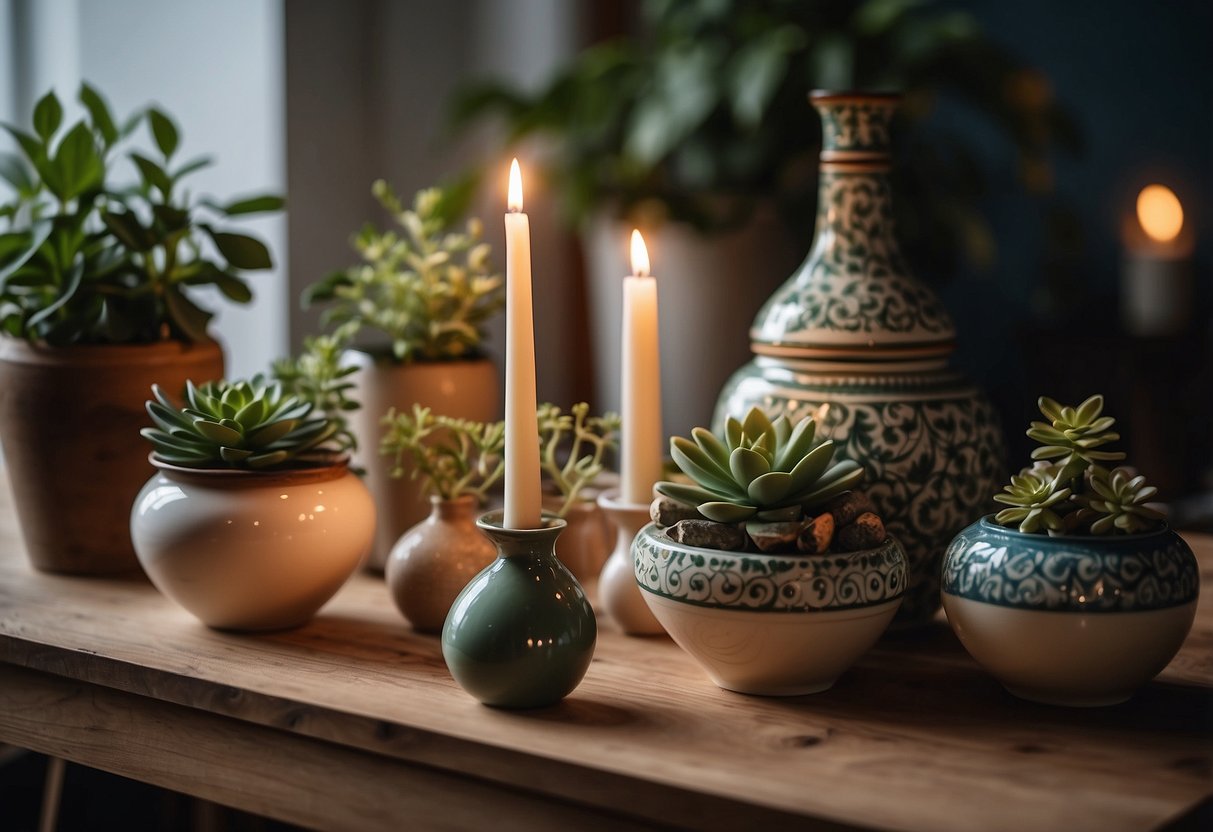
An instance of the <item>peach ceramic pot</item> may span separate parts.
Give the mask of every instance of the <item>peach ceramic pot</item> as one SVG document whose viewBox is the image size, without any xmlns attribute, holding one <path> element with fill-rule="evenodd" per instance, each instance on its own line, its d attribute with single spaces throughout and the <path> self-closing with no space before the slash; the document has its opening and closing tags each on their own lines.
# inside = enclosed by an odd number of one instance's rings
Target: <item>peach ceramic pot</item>
<svg viewBox="0 0 1213 832">
<path fill-rule="evenodd" d="M 359 446 L 351 462 L 365 471 L 365 481 L 375 501 L 378 517 L 375 541 L 367 564 L 373 570 L 382 572 L 392 548 L 404 533 L 426 518 L 431 506 L 421 483 L 411 477 L 412 467 L 406 458 L 402 477 L 390 476 L 396 460 L 378 454 L 384 430 L 382 419 L 391 407 L 409 413 L 416 403 L 429 408 L 436 414 L 482 422 L 499 419 L 499 384 L 496 368 L 489 359 L 416 362 L 400 364 L 352 349 L 344 355 L 343 361 L 360 369 L 350 377 L 356 386 L 354 397 L 363 406 L 351 414 L 350 422 Z"/>
<path fill-rule="evenodd" d="M 131 535 L 140 564 L 159 590 L 212 628 L 252 631 L 284 629 L 305 623 L 332 597 L 354 571 L 370 549 L 375 527 L 375 507 L 367 490 L 344 462 L 318 467 L 271 471 L 185 469 L 152 459 L 157 471 L 139 493 L 130 512 Z"/>
<path fill-rule="evenodd" d="M 1182 645 L 1194 619 L 1199 589 L 1199 567 L 1188 545 L 1169 528 L 1145 535 L 1051 537 L 1043 534 L 1027 534 L 995 524 L 988 516 L 965 529 L 952 541 L 943 561 L 942 603 L 950 625 L 972 657 L 1016 696 L 1052 705 L 1095 706 L 1121 703 L 1166 667 Z"/>
<path fill-rule="evenodd" d="M 907 589 L 907 559 L 899 541 L 891 536 L 877 548 L 838 554 L 812 555 L 773 555 L 705 549 L 676 543 L 653 523 L 640 530 L 633 543 L 635 578 L 654 616 L 678 645 L 696 659 L 717 686 L 741 693 L 775 696 L 803 695 L 825 691 L 886 631 Z"/>
</svg>

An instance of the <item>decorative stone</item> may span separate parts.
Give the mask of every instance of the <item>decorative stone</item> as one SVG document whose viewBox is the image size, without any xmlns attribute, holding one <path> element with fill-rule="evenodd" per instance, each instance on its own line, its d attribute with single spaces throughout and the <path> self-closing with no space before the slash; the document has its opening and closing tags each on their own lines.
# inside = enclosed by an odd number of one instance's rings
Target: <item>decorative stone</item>
<svg viewBox="0 0 1213 832">
<path fill-rule="evenodd" d="M 828 512 L 822 514 L 805 524 L 797 540 L 797 546 L 798 550 L 805 553 L 814 554 L 824 553 L 828 551 L 832 542 L 836 526 L 834 516 Z"/>
<path fill-rule="evenodd" d="M 738 551 L 745 547 L 747 536 L 740 526 L 715 522 L 704 519 L 689 519 L 680 521 L 665 530 L 671 540 L 686 546 L 715 549 L 727 551 Z"/>
<path fill-rule="evenodd" d="M 852 490 L 838 496 L 827 505 L 827 511 L 833 515 L 836 526 L 840 528 L 851 524 L 861 515 L 868 512 L 875 513 L 877 510 L 871 501 L 864 492 Z"/>
<path fill-rule="evenodd" d="M 650 504 L 650 517 L 653 522 L 663 527 L 672 526 L 684 520 L 702 520 L 702 517 L 695 508 L 684 505 L 666 497 L 658 497 Z"/>
<path fill-rule="evenodd" d="M 883 522 L 877 515 L 871 512 L 862 513 L 851 525 L 840 528 L 837 533 L 838 548 L 843 551 L 852 551 L 873 548 L 881 544 L 887 536 Z"/>
<path fill-rule="evenodd" d="M 781 551 L 790 551 L 794 549 L 803 524 L 799 522 L 758 522 L 752 521 L 745 524 L 745 529 L 750 538 L 760 551 L 769 553 Z"/>
</svg>

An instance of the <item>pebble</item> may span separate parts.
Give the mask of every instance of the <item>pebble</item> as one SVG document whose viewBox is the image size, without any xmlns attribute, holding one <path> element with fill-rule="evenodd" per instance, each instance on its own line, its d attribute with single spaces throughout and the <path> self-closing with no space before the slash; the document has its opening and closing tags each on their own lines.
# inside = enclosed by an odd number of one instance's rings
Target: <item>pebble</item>
<svg viewBox="0 0 1213 832">
<path fill-rule="evenodd" d="M 838 548 L 842 551 L 853 551 L 872 548 L 883 543 L 886 537 L 886 531 L 880 518 L 874 512 L 865 512 L 857 517 L 853 523 L 838 530 L 837 535 Z"/>
<path fill-rule="evenodd" d="M 740 525 L 719 523 L 703 519 L 684 519 L 666 529 L 666 535 L 676 542 L 684 545 L 728 551 L 736 551 L 744 548 L 748 537 Z"/>
<path fill-rule="evenodd" d="M 687 506 L 667 497 L 662 496 L 655 499 L 650 505 L 650 517 L 653 522 L 663 527 L 670 527 L 683 520 L 703 519 L 696 508 Z"/>
<path fill-rule="evenodd" d="M 852 490 L 843 493 L 829 502 L 826 509 L 833 515 L 836 527 L 840 528 L 851 525 L 860 516 L 866 513 L 875 513 L 876 509 L 871 501 L 864 492 Z"/>
<path fill-rule="evenodd" d="M 750 538 L 760 551 L 767 553 L 782 551 L 792 551 L 795 546 L 803 524 L 799 521 L 781 521 L 773 522 L 752 521 L 745 523 L 745 529 Z"/>
<path fill-rule="evenodd" d="M 835 521 L 833 515 L 826 512 L 803 525 L 803 529 L 797 539 L 797 547 L 799 551 L 811 554 L 818 554 L 828 552 L 834 536 L 835 528 Z"/>
</svg>

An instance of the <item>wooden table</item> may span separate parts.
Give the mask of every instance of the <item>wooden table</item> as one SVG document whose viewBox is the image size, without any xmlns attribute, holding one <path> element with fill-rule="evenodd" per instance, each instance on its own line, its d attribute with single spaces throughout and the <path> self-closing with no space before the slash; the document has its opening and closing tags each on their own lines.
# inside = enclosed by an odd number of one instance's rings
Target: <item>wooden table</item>
<svg viewBox="0 0 1213 832">
<path fill-rule="evenodd" d="M 792 699 L 753 698 L 721 691 L 668 639 L 627 639 L 603 621 L 596 657 L 582 685 L 562 705 L 535 712 L 507 712 L 482 707 L 457 688 L 444 668 L 437 639 L 412 634 L 395 611 L 380 580 L 360 574 L 305 628 L 280 634 L 246 637 L 207 630 L 140 579 L 81 579 L 35 573 L 24 558 L 7 492 L 0 489 L 0 740 L 197 796 L 308 826 L 339 829 L 542 829 L 565 823 L 578 830 L 677 827 L 702 829 L 855 828 L 946 830 L 1054 829 L 1139 830 L 1188 817 L 1213 795 L 1213 537 L 1190 538 L 1202 561 L 1205 590 L 1195 629 L 1171 667 L 1125 706 L 1071 711 L 1014 700 L 974 665 L 942 622 L 923 633 L 890 635 L 827 693 Z"/>
</svg>

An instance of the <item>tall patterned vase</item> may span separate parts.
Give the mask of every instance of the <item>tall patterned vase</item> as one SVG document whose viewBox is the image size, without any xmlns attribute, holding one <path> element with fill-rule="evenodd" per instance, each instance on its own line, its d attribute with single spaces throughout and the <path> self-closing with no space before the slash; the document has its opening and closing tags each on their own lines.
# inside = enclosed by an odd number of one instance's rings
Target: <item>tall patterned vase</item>
<svg viewBox="0 0 1213 832">
<path fill-rule="evenodd" d="M 888 530 L 903 542 L 910 564 L 909 588 L 898 616 L 903 625 L 925 621 L 938 609 L 941 559 L 951 537 L 983 513 L 1002 478 L 1004 446 L 996 416 L 983 394 L 946 365 L 956 337 L 952 323 L 935 294 L 909 273 L 894 236 L 890 181 L 889 124 L 899 101 L 896 95 L 816 92 L 809 97 L 822 118 L 823 131 L 815 241 L 807 260 L 761 309 L 750 332 L 754 359 L 735 373 L 721 392 L 714 418 L 719 426 L 728 415 L 741 416 L 754 404 L 795 419 L 816 413 L 821 436 L 837 441 L 839 456 L 861 462 L 867 473 L 865 488 L 885 519 Z"/>
</svg>

